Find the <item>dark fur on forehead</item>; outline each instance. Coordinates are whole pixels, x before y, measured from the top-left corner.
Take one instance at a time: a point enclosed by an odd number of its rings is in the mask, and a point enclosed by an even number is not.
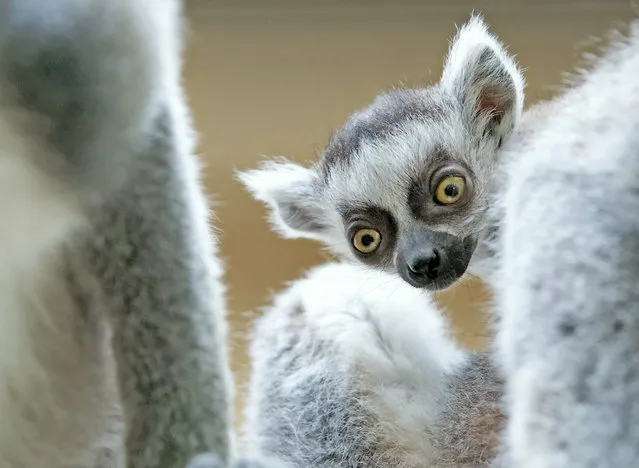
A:
[[[401,125],[409,120],[426,119],[437,120],[443,115],[445,108],[444,98],[436,87],[424,89],[402,89],[379,95],[370,106],[352,115],[342,128],[336,132],[323,152],[318,167],[325,178],[334,167],[348,164],[352,155],[358,150],[364,141],[373,141],[384,137],[390,134]]]

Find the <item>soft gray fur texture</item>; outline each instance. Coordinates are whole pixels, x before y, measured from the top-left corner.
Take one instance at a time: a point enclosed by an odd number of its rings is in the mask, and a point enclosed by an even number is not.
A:
[[[274,226],[286,237],[306,237],[318,240],[339,255],[385,270],[397,272],[410,284],[431,290],[446,289],[466,272],[494,192],[494,176],[499,146],[510,136],[521,114],[523,105],[523,78],[515,63],[478,17],[473,17],[458,33],[452,43],[440,83],[423,89],[400,89],[381,95],[368,107],[352,115],[330,141],[316,164],[309,168],[285,161],[269,161],[262,168],[243,173],[239,177],[256,198],[269,205]],[[442,205],[434,200],[433,182],[446,174],[463,176],[466,181],[466,193],[457,203]],[[381,233],[381,244],[375,252],[361,255],[353,247],[353,232],[363,227],[375,229]],[[412,260],[427,256],[432,252],[438,252],[437,274],[415,277],[406,269]]]
[[[429,295],[409,286],[396,275],[348,263],[330,263],[317,268],[277,297],[273,305],[258,322],[251,352],[253,367],[246,434],[249,449],[284,459],[292,467],[335,468],[344,467],[425,467],[488,466],[498,446],[501,383],[486,357],[470,355],[458,348],[450,336],[447,324]]]
[[[293,467],[477,467],[490,465],[500,444],[502,383],[488,355],[471,355],[460,350],[452,341],[446,325],[429,292],[410,287],[393,266],[401,249],[388,248],[389,263],[354,256],[344,229],[342,206],[373,206],[392,215],[398,245],[406,231],[444,232],[460,239],[480,235],[493,194],[499,140],[509,137],[521,111],[523,80],[513,61],[478,18],[474,18],[455,36],[440,85],[422,90],[401,91],[379,97],[370,108],[354,115],[332,140],[317,165],[309,169],[289,163],[271,163],[261,170],[245,173],[241,178],[256,195],[271,206],[276,224],[289,236],[305,235],[319,239],[352,262],[321,266],[277,297],[255,329],[252,347],[253,375],[250,390],[249,415],[245,430],[250,449],[282,458]],[[411,186],[441,165],[441,148],[446,148],[446,164],[459,163],[467,167],[476,191],[463,207],[446,209],[434,224],[410,211]],[[478,97],[487,89],[511,104],[500,121],[491,120],[477,108]],[[424,194],[423,205],[432,206],[432,195]],[[436,283],[431,289],[448,286]]]
[[[550,104],[543,105],[536,111],[541,120],[528,142],[509,148],[517,154],[508,170],[509,187],[504,200],[500,240],[501,262],[496,279],[499,317],[497,349],[507,380],[509,422],[506,437],[509,460],[505,466],[532,468],[587,467],[607,468],[637,466],[639,455],[639,83],[639,22],[632,23],[627,39],[616,39],[612,48],[575,86]]]
[[[577,85],[553,101],[529,109],[500,156],[508,168],[492,180],[507,192],[492,214],[500,221],[492,227],[492,216],[485,216],[483,238],[488,238],[475,253],[477,270],[485,273],[497,291],[497,352],[507,383],[506,413],[500,414],[501,380],[489,356],[463,354],[452,344],[428,296],[415,294],[392,275],[344,264],[330,264],[316,270],[279,296],[257,325],[253,346],[254,373],[247,430],[253,448],[283,457],[295,467],[388,467],[487,466],[537,468],[635,466],[639,457],[639,216],[638,175],[639,123],[636,117],[639,103],[639,23],[633,23],[629,39],[619,41]],[[286,216],[291,203],[301,192],[279,191],[310,173],[290,165],[287,172],[276,170],[283,178],[257,194]],[[502,450],[498,455],[499,421],[507,415]],[[325,233],[328,224],[314,221],[310,225]],[[360,180],[374,172],[360,166]],[[368,180],[372,187],[383,185],[376,176]],[[254,186],[260,172],[244,179]],[[356,188],[366,195],[366,179]],[[386,179],[392,180],[394,173],[387,167]],[[304,221],[312,218],[295,216],[289,219]]]
[[[199,182],[197,162],[192,154],[193,138],[181,86],[181,6],[178,0],[4,0],[0,2],[0,204],[2,260],[0,270],[0,467],[12,468],[132,468],[183,468],[196,453],[212,450],[225,460],[229,457],[230,378],[227,364],[220,267],[209,227],[207,205]]]

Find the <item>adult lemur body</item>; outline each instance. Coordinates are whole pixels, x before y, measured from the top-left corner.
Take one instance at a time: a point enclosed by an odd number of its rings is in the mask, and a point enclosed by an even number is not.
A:
[[[0,466],[10,468],[111,468],[125,465],[132,468],[183,467],[194,454],[209,450],[226,460],[229,453],[229,382],[225,349],[220,272],[207,222],[207,207],[198,180],[189,117],[180,86],[181,6],[178,0],[6,0],[0,2],[0,214],[3,224],[0,234],[0,430]]]
[[[329,264],[318,269],[283,293],[257,325],[253,346],[254,371],[247,431],[255,448],[280,455],[296,466],[339,467],[503,466],[507,467],[632,466],[637,459],[639,349],[637,279],[639,275],[636,179],[639,39],[634,30],[628,46],[620,45],[572,90],[528,111],[499,155],[506,170],[496,170],[495,146],[470,165],[474,185],[492,181],[504,196],[495,213],[481,218],[491,242],[474,251],[483,261],[476,263],[498,292],[497,355],[500,373],[487,356],[465,354],[454,346],[430,298],[402,283],[396,275],[345,264]],[[358,130],[336,135],[315,169],[273,165],[243,178],[258,197],[270,204],[284,234],[293,235],[304,227],[339,252],[398,272],[408,283],[415,284],[414,269],[404,267],[412,227],[424,219],[411,208],[413,171],[430,176],[439,163],[419,142],[434,138],[437,122],[408,132],[410,125],[387,120],[394,100],[382,97],[373,107],[351,119],[345,128]],[[340,208],[348,196],[383,206],[393,216],[360,216],[350,231],[350,219]],[[474,21],[460,32],[450,55],[469,36],[480,50],[492,41],[480,22]],[[488,76],[458,55],[458,62],[472,85]],[[442,270],[430,268],[427,260],[421,286],[437,288]],[[430,201],[440,195],[435,182],[431,191],[422,191],[422,210],[438,219]],[[501,374],[507,379],[506,430],[501,439]],[[449,233],[466,233],[467,219],[461,216],[447,226]],[[443,249],[433,234],[418,241],[430,251]],[[390,128],[375,124],[374,115],[384,116]],[[461,133],[449,132],[449,142],[459,142]],[[476,166],[489,168],[495,172],[476,172]],[[498,64],[481,54],[483,64]],[[331,157],[333,147],[346,157]],[[485,196],[496,190],[487,185]]]

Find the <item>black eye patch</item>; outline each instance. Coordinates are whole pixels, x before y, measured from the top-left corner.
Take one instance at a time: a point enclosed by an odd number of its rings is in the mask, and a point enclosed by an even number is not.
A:
[[[393,253],[397,234],[397,224],[394,217],[389,211],[377,206],[361,204],[363,205],[352,205],[339,207],[339,211],[342,217],[345,231],[344,234],[352,248],[352,240],[356,233],[363,229],[371,229],[379,232],[383,240],[378,249],[373,254],[365,255],[353,248],[355,254],[363,263],[379,266],[392,264]],[[359,240],[362,245],[367,246],[374,244],[376,240],[372,235],[366,234]]]
[[[471,204],[474,195],[473,172],[461,163],[454,160],[445,153],[441,152],[431,158],[433,162],[417,177],[411,182],[407,189],[406,200],[407,205],[414,218],[427,223],[437,223],[455,216],[462,216]],[[441,184],[449,177],[463,178],[463,186],[461,187],[452,182],[443,188]],[[454,203],[445,204],[437,199],[437,191],[439,186],[443,189],[440,195],[455,200]]]

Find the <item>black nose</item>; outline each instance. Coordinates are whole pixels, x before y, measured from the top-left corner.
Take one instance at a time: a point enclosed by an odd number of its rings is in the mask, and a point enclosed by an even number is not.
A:
[[[433,280],[437,278],[439,269],[441,262],[441,258],[437,249],[432,249],[430,252],[422,254],[411,259],[406,264],[411,275],[418,279],[420,278]]]

